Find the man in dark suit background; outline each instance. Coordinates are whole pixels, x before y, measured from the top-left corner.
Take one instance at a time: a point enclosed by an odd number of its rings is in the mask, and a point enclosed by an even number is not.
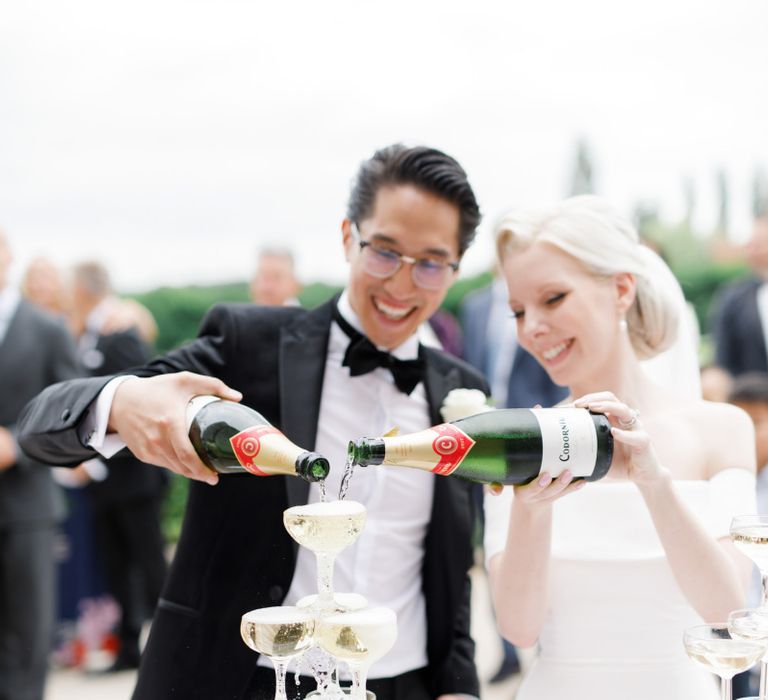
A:
[[[50,471],[20,451],[17,444],[17,417],[24,405],[49,384],[80,375],[73,341],[64,324],[21,299],[19,293],[7,284],[12,255],[5,234],[0,230],[0,402],[0,700],[42,700],[52,639],[55,613],[55,565],[53,547],[56,523],[63,517],[63,499],[52,480]]]
[[[281,525],[285,507],[319,499],[318,487],[295,478],[221,477],[206,470],[188,440],[184,411],[192,395],[214,394],[253,406],[298,445],[325,453],[332,463],[330,493],[338,486],[349,438],[383,433],[394,425],[409,433],[441,422],[438,409],[453,387],[488,388],[482,377],[467,364],[418,343],[416,330],[440,306],[479,223],[479,209],[464,172],[455,160],[431,148],[394,146],[377,151],[358,171],[341,228],[344,253],[350,268],[348,285],[340,297],[314,310],[246,305],[216,305],[207,316],[195,341],[158,359],[130,378],[80,380],[55,387],[28,406],[23,423],[23,445],[31,454],[55,457],[58,463],[71,464],[93,455],[92,445],[106,452],[101,438],[123,440],[139,458],[193,478],[183,529],[141,664],[134,700],[272,698],[275,678],[267,660],[254,667],[254,655],[241,642],[238,632],[240,616],[249,609],[291,603],[316,587],[312,554],[295,546]],[[469,633],[471,542],[475,486],[461,480],[437,477],[419,470],[371,468],[356,472],[348,497],[365,502],[369,520],[358,541],[336,558],[336,590],[354,590],[366,596],[370,605],[385,605],[397,610],[400,630],[393,650],[371,669],[368,686],[380,700],[421,700],[479,695],[473,643]],[[424,372],[407,386],[398,363],[414,359]],[[372,352],[385,366],[359,367],[359,353]],[[313,687],[303,680],[302,694]]]
[[[109,460],[93,459],[83,464],[92,478],[87,488],[91,502],[95,538],[100,559],[106,575],[108,589],[120,606],[121,618],[117,633],[119,644],[116,659],[107,670],[112,672],[139,667],[139,640],[143,622],[153,611],[161,591],[167,568],[164,553],[164,541],[161,529],[161,508],[167,476],[154,466],[139,461],[127,450],[122,450]],[[134,328],[113,332],[105,331],[112,315],[114,302],[109,276],[105,267],[97,262],[83,262],[74,266],[72,273],[72,324],[78,336],[78,349],[82,363],[90,376],[113,374],[148,362],[149,351]]]
[[[728,285],[717,297],[713,303],[714,309],[712,331],[715,344],[715,362],[735,377],[750,371],[768,371],[768,355],[766,340],[768,329],[768,286],[766,282],[768,275],[768,215],[755,220],[752,236],[746,248],[747,258],[754,274],[748,278]]]
[[[295,262],[293,254],[289,249],[277,247],[265,247],[260,249],[257,258],[257,265],[249,286],[251,300],[256,304],[275,306],[295,306],[299,305],[298,295],[301,290],[301,285],[295,270]]]

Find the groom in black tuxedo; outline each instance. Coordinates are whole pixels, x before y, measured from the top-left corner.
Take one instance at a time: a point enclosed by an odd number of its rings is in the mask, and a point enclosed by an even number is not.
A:
[[[341,228],[343,248],[351,272],[341,297],[314,310],[219,304],[208,313],[194,342],[151,362],[130,378],[94,378],[64,383],[44,393],[27,407],[21,423],[21,445],[33,456],[60,464],[74,464],[109,448],[101,439],[120,439],[143,461],[164,466],[193,479],[183,529],[142,660],[134,700],[233,700],[274,697],[274,676],[269,665],[246,648],[238,634],[241,614],[254,608],[292,603],[316,589],[313,555],[295,546],[281,524],[284,508],[318,498],[317,487],[296,478],[216,477],[198,459],[186,435],[185,406],[193,395],[214,394],[254,407],[298,445],[325,453],[331,460],[330,494],[339,482],[348,439],[380,434],[396,425],[407,433],[441,422],[439,407],[451,388],[488,388],[483,378],[467,364],[418,343],[416,330],[441,304],[479,223],[480,212],[464,171],[455,160],[435,149],[395,145],[376,152],[358,171]],[[349,497],[366,503],[369,520],[359,540],[336,559],[335,589],[361,592],[371,605],[387,605],[398,613],[399,635],[393,650],[371,669],[368,686],[380,700],[422,700],[477,696],[479,691],[469,627],[473,486],[458,479],[438,477],[418,470],[371,468],[356,471]],[[301,694],[313,686],[303,680]]]

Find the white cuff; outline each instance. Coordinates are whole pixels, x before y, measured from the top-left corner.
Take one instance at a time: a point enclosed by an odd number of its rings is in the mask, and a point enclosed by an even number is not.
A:
[[[96,458],[89,460],[82,463],[82,466],[88,474],[92,481],[99,482],[105,480],[109,474],[109,471],[107,466],[101,459]]]
[[[113,379],[106,384],[84,418],[79,429],[79,436],[81,441],[101,454],[104,458],[109,458],[125,447],[124,443],[117,433],[106,434],[111,408],[115,392],[122,382],[134,376],[132,375],[123,375]]]

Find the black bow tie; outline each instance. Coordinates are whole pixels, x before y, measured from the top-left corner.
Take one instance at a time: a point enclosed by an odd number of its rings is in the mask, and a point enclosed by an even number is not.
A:
[[[418,383],[423,380],[424,372],[424,362],[422,358],[411,360],[400,360],[389,353],[377,349],[368,338],[356,331],[342,316],[336,307],[334,313],[334,319],[350,340],[341,366],[349,367],[351,376],[357,376],[366,374],[381,366],[391,371],[397,388],[404,393],[409,395]]]

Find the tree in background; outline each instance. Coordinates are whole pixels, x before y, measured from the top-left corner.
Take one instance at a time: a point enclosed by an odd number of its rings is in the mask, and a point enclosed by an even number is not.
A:
[[[595,193],[593,160],[590,146],[585,138],[581,138],[577,141],[576,148],[576,156],[569,191],[569,196],[574,196],[582,194],[591,194]]]
[[[716,182],[719,204],[717,226],[716,225],[715,236],[721,240],[727,240],[729,232],[730,206],[730,194],[727,175],[724,169],[720,168],[717,172],[716,177]]]
[[[766,177],[765,171],[762,167],[757,167],[753,175],[752,196],[752,210],[753,218],[757,219],[768,214],[768,180]]]

